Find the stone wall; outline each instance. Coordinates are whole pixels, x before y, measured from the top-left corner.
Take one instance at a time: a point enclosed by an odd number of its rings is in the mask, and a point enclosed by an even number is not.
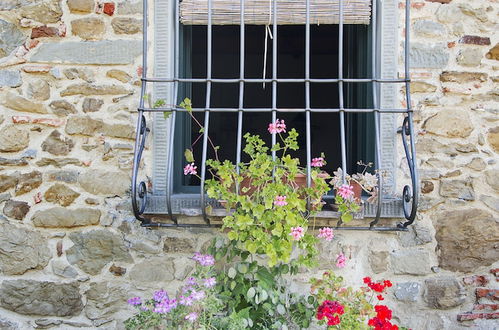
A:
[[[132,1],[96,2],[92,0],[8,0],[0,2],[0,204],[0,329],[101,327],[111,329],[120,328],[131,311],[125,301],[133,295],[145,295],[161,287],[170,291],[178,287],[193,267],[190,255],[203,248],[217,230],[187,229],[147,230],[139,226],[130,213],[129,191],[141,55],[141,2]],[[321,266],[296,276],[297,288],[306,283],[308,277],[334,267],[334,259],[340,251],[348,257],[347,267],[337,272],[349,279],[349,284],[359,285],[363,276],[391,279],[396,284],[388,304],[393,306],[402,323],[414,329],[458,329],[472,326],[492,330],[497,319],[499,240],[498,154],[499,150],[498,97],[499,37],[497,33],[499,6],[496,0],[428,0],[412,3],[412,89],[416,123],[422,197],[417,223],[406,233],[337,232],[335,241],[321,246]],[[400,182],[406,180],[404,158],[400,152]],[[152,159],[147,152],[144,166],[149,169]],[[402,18],[405,0],[399,6]],[[403,32],[402,19],[399,33]]]

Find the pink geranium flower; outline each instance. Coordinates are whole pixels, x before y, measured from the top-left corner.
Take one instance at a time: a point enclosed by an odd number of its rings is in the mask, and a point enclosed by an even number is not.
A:
[[[338,195],[345,199],[351,199],[354,195],[353,186],[348,185],[346,184],[341,185],[338,190]]]
[[[324,158],[320,157],[316,158],[313,158],[311,162],[311,166],[314,167],[320,167],[324,166],[325,162],[324,163]]]
[[[286,201],[287,196],[283,196],[277,195],[279,196],[276,196],[274,203],[274,205],[279,206],[284,206],[288,204]]]
[[[191,175],[196,175],[197,173],[197,166],[194,166],[194,163],[190,163],[192,164],[187,164],[184,168],[184,175],[193,174]]]
[[[281,133],[286,132],[286,126],[284,120],[281,120],[277,119],[275,123],[270,123],[268,127],[268,129],[269,133],[273,134],[277,133]]]
[[[317,237],[319,238],[323,238],[327,241],[331,241],[334,237],[333,229],[328,227],[324,227],[324,228],[319,229],[319,233]]]
[[[291,232],[292,233],[288,234],[292,236],[294,240],[299,241],[304,235],[304,230],[302,227],[298,226],[299,227],[293,227],[291,228]]]
[[[337,255],[336,262],[336,266],[339,268],[344,268],[346,265],[346,260],[347,260],[344,254],[343,253],[339,253],[341,254]]]

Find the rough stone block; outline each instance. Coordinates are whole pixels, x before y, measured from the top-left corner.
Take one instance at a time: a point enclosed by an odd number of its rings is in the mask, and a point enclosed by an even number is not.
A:
[[[420,249],[410,249],[406,250],[401,250],[395,251],[391,253],[391,265],[393,270],[395,274],[423,275],[431,273],[430,255],[428,251]]]
[[[134,34],[138,33],[142,31],[142,20],[134,18],[124,17],[117,17],[112,20],[111,24],[113,29],[116,34]]]
[[[60,207],[55,207],[49,209],[38,211],[33,215],[32,220],[34,226],[48,228],[59,228],[57,227],[69,228],[81,226],[94,225],[98,224],[100,219],[101,213],[98,209],[85,208],[71,209]]]
[[[11,88],[19,87],[22,83],[22,79],[19,71],[9,70],[0,70],[0,87],[13,87]]]
[[[93,0],[67,0],[67,4],[71,13],[89,13],[93,11],[95,7],[95,1]]]
[[[80,314],[83,309],[82,297],[79,291],[79,284],[75,282],[71,283],[58,283],[42,281],[28,280],[19,279],[17,280],[4,280],[0,288],[0,306],[6,309],[20,314],[29,315],[54,316],[76,316]]]
[[[440,277],[432,278],[425,280],[425,292],[424,297],[427,304],[430,308],[443,309],[449,309],[460,305],[465,302],[465,292],[464,288],[455,277],[449,276],[442,276]]]
[[[442,180],[440,186],[439,192],[440,196],[444,197],[457,198],[465,200],[471,201],[475,200],[475,194],[473,186],[471,179],[466,180]]]
[[[447,65],[449,58],[449,54],[447,48],[445,44],[434,44],[412,43],[410,47],[410,64],[412,68],[443,68]]]
[[[417,21],[413,23],[413,27],[415,34],[420,36],[427,37],[437,37],[442,36],[446,33],[446,29],[445,26],[437,22],[432,21],[428,20],[417,20]]]
[[[419,296],[421,288],[421,284],[417,282],[406,282],[402,283],[398,283],[395,289],[394,294],[397,300],[405,302],[416,302]]]
[[[464,49],[459,52],[456,59],[457,63],[462,66],[472,67],[476,67],[480,65],[483,57],[483,52],[481,49],[471,48],[467,48],[469,49]]]
[[[48,112],[44,105],[40,103],[33,102],[23,97],[12,92],[8,92],[5,96],[3,100],[3,105],[9,108],[17,111],[35,113],[43,114],[47,114]]]
[[[90,193],[98,195],[120,196],[124,196],[130,187],[130,178],[128,173],[120,172],[114,172],[102,170],[90,170],[79,175],[79,182],[83,189]]]
[[[32,269],[43,269],[47,264],[51,257],[51,253],[47,246],[46,239],[40,233],[21,228],[8,224],[0,224],[0,272],[6,275],[20,275]]]
[[[66,251],[67,257],[70,264],[75,265],[85,272],[91,275],[97,275],[103,268],[107,264],[113,261],[131,263],[133,260],[125,245],[121,235],[114,234],[111,231],[100,229],[84,232],[75,232],[70,234],[69,237],[74,243],[72,247]]]
[[[5,203],[3,210],[4,215],[8,217],[13,218],[17,220],[23,220],[27,213],[29,212],[30,208],[29,204],[27,202],[21,201],[10,200]]]
[[[142,54],[141,40],[105,40],[103,41],[85,42],[43,43],[38,49],[30,58],[31,62],[69,63],[80,64],[94,64],[98,65],[119,64],[128,64],[132,63],[134,59]]]
[[[71,26],[73,35],[79,36],[81,38],[87,40],[95,40],[101,38],[105,31],[105,25],[103,20],[99,18],[93,17],[87,17],[71,21]]]
[[[80,196],[80,194],[63,184],[56,183],[52,186],[46,191],[44,195],[45,199],[49,202],[56,203],[62,206],[68,206],[72,204],[74,200]]]
[[[499,224],[490,213],[480,209],[471,208],[469,209],[455,209],[441,212],[436,214],[432,220],[435,226],[436,232],[437,247],[439,251],[439,261],[440,267],[453,271],[467,272],[474,271],[477,267],[490,265],[499,259],[499,251],[496,247],[499,237]]]
[[[464,138],[470,135],[474,128],[469,115],[466,111],[454,109],[452,110],[441,110],[435,115],[426,120],[422,127],[429,133],[441,136],[453,138]]]
[[[483,82],[487,81],[488,77],[488,73],[476,72],[469,72],[449,71],[444,71],[440,76],[440,82],[454,82],[458,83],[479,82]]]
[[[2,43],[0,43],[0,58],[6,57],[12,53],[16,49],[25,42],[26,36],[19,30],[17,26],[4,20],[0,19],[0,40],[2,40]]]
[[[49,0],[45,1],[38,1],[31,5],[21,6],[19,13],[22,17],[36,21],[44,24],[55,23],[59,22],[61,18],[63,13],[60,5],[60,1],[56,0]]]
[[[53,113],[60,117],[64,117],[73,114],[77,113],[77,111],[75,107],[70,103],[64,100],[55,100],[50,103],[49,106],[51,108]]]

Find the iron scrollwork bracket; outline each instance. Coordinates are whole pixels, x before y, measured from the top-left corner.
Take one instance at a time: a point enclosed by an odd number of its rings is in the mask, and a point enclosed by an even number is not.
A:
[[[402,140],[407,161],[411,179],[411,185],[405,185],[403,189],[402,199],[404,215],[407,221],[398,225],[400,228],[405,228],[412,224],[415,221],[419,197],[419,183],[416,160],[416,156],[414,136],[414,129],[412,119],[412,113],[409,113],[404,119],[401,131]]]
[[[138,173],[140,168],[140,164],[147,137],[150,130],[147,126],[145,117],[142,112],[139,112],[139,117],[137,123],[137,132],[134,153],[132,180],[131,195],[133,212],[136,218],[144,224],[150,221],[143,216],[147,203],[147,184],[143,181],[138,182]]]

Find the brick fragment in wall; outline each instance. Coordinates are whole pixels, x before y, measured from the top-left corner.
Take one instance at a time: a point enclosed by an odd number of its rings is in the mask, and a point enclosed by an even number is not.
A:
[[[112,16],[114,14],[115,10],[115,3],[111,2],[107,2],[102,5],[103,6],[103,10],[102,8],[103,13],[109,16]]]
[[[483,45],[489,45],[491,44],[490,39],[489,37],[483,37],[472,35],[465,35],[458,41],[463,44]]]
[[[39,26],[41,27],[36,27],[32,29],[31,35],[31,39],[41,38],[46,37],[51,37],[58,36],[58,34],[59,30],[55,27]]]
[[[482,298],[492,300],[499,300],[499,289],[479,288],[477,288],[476,291],[476,298],[478,299]]]
[[[484,286],[488,284],[489,282],[489,280],[487,276],[481,275],[471,275],[473,276],[468,276],[463,278],[463,283],[467,285],[482,286]]]

